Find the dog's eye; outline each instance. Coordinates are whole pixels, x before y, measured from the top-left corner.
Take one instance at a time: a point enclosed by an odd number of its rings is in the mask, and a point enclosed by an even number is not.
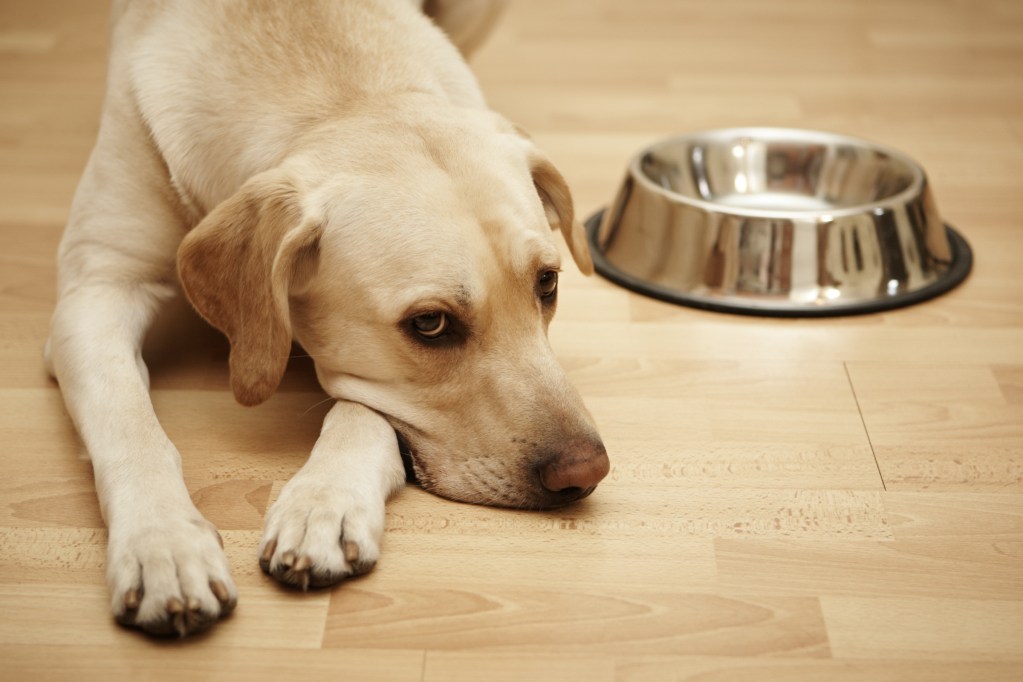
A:
[[[549,299],[556,294],[558,282],[558,272],[554,270],[548,270],[541,274],[538,281],[538,287],[541,298],[545,299]]]
[[[446,332],[449,324],[447,315],[442,312],[431,312],[418,315],[411,319],[412,326],[416,333],[425,338],[430,339],[434,339],[443,336]]]

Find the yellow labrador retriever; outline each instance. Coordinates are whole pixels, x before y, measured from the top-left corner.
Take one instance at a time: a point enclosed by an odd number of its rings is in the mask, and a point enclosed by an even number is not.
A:
[[[151,632],[185,634],[208,626],[232,610],[237,596],[216,529],[195,509],[182,479],[180,456],[154,416],[140,345],[159,306],[182,289],[197,310],[230,339],[231,388],[241,404],[266,401],[281,379],[294,340],[313,357],[322,387],[335,400],[309,459],[269,510],[258,556],[263,569],[280,581],[305,587],[327,585],[370,569],[378,558],[386,498],[405,480],[400,448],[406,447],[421,485],[443,497],[474,503],[530,508],[559,506],[586,496],[606,474],[610,465],[591,418],[553,356],[545,334],[556,306],[560,255],[550,232],[559,227],[579,268],[589,273],[592,266],[565,182],[550,162],[515,128],[487,108],[465,61],[437,24],[470,48],[493,18],[495,1],[427,1],[436,25],[411,0],[130,1],[115,4],[108,86],[97,142],[78,189],[59,254],[59,297],[47,352],[70,413],[92,458],[100,505],[109,530],[107,575],[116,619]]]

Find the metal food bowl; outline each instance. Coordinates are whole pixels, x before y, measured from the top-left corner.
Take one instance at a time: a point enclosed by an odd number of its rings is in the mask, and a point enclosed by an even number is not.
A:
[[[827,316],[881,311],[915,303],[948,291],[967,277],[973,260],[970,248],[962,237],[942,222],[922,168],[907,156],[880,145],[841,135],[792,129],[740,128],[709,131],[662,140],[637,155],[629,165],[627,175],[612,206],[588,219],[587,228],[597,270],[607,278],[636,291],[669,301],[710,310],[773,316]]]

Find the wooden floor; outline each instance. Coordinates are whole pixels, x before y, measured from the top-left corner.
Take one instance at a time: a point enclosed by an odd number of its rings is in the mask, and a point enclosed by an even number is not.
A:
[[[308,365],[295,364],[281,393],[257,409],[237,407],[227,389],[223,343],[193,322],[191,333],[156,340],[152,356],[156,410],[183,454],[186,479],[199,508],[222,529],[242,599],[235,615],[204,637],[157,642],[113,624],[103,578],[105,535],[84,453],[40,358],[55,291],[53,256],[74,188],[96,131],[104,74],[106,20],[104,3],[73,0],[4,0],[0,5],[0,595],[0,679],[215,679],[392,680],[1023,680],[1023,4],[1017,0],[516,0],[474,65],[492,106],[531,131],[569,178],[584,216],[607,204],[632,152],[666,134],[729,125],[756,124],[812,127],[867,137],[901,148],[927,167],[942,211],[976,249],[976,269],[962,289],[909,310],[849,319],[809,321],[746,319],[679,308],[635,296],[602,280],[567,272],[551,340],[600,424],[614,464],[611,475],[588,501],[558,513],[520,513],[454,504],[409,487],[389,507],[383,559],[374,574],[332,590],[303,594],[280,589],[257,569],[256,548],[266,507],[309,451],[325,409]]]

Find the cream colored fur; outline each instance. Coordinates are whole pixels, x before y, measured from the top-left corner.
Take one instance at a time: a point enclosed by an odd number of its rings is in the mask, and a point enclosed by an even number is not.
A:
[[[154,632],[183,634],[204,628],[230,612],[238,598],[216,530],[195,508],[183,483],[179,453],[162,430],[152,407],[141,344],[159,307],[182,289],[198,311],[230,338],[232,387],[240,403],[258,404],[277,388],[294,340],[313,358],[322,386],[335,401],[308,462],[285,487],[268,513],[259,555],[264,571],[300,587],[326,585],[371,568],[378,559],[386,499],[405,481],[399,446],[404,442],[423,487],[449,498],[478,503],[534,508],[563,504],[585,495],[607,471],[607,459],[590,417],[553,356],[545,335],[555,304],[548,290],[562,262],[550,230],[559,226],[580,268],[592,267],[566,184],[547,158],[509,123],[489,110],[459,51],[414,2],[399,0],[168,3],[136,0],[115,5],[108,86],[97,143],[80,182],[59,254],[59,294],[47,354],[71,415],[92,458],[99,501],[109,529],[108,574],[114,614],[120,622]],[[426,9],[469,52],[492,22],[499,2],[428,2]],[[424,317],[443,315],[445,337],[425,339],[414,325]]]

